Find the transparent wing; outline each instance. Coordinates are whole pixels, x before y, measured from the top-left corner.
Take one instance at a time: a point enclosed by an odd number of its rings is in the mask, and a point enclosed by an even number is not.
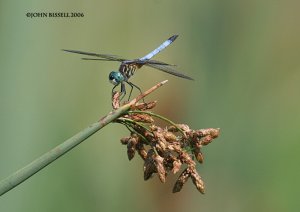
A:
[[[171,66],[175,66],[175,65],[155,60],[149,60],[143,61],[139,59],[133,60],[129,60],[116,55],[106,54],[102,54],[86,52],[75,50],[71,50],[61,49],[66,52],[79,54],[91,56],[96,57],[98,58],[81,58],[84,60],[90,60],[109,61],[114,61],[130,63],[134,63],[138,64],[143,65],[147,63],[149,64],[166,65]]]
[[[138,60],[122,60],[124,61],[120,61],[128,64],[133,64],[142,65],[140,66],[147,64],[163,65],[172,66],[177,66],[173,64],[169,64],[164,62],[153,60],[142,61]],[[93,60],[104,61],[108,61],[108,59],[98,58],[82,58],[80,59],[87,60]]]
[[[117,61],[122,62],[128,60],[126,59],[125,59],[119,56],[107,54],[103,54],[93,53],[86,52],[75,50],[70,50],[62,49],[63,51],[73,53],[85,55],[97,57],[100,57],[96,59],[90,58],[85,58],[83,59],[91,60],[95,60],[112,61]],[[100,58],[102,59],[99,59]]]
[[[145,65],[159,70],[175,76],[190,80],[194,80],[194,79],[190,77],[185,75],[178,71],[171,68],[170,66],[166,65],[154,64],[146,63]]]

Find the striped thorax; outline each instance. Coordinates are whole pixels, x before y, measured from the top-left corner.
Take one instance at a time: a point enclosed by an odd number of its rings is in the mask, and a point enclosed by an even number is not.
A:
[[[120,66],[119,71],[126,79],[127,80],[132,76],[133,76],[137,68],[140,68],[137,64],[133,63],[122,63]]]

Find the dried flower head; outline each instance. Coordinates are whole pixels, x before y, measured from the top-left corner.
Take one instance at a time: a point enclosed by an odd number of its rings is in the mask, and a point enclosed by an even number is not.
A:
[[[150,179],[152,175],[156,173],[162,183],[166,182],[166,178],[169,172],[174,174],[180,171],[180,169],[184,167],[184,169],[179,176],[173,188],[174,193],[180,191],[190,177],[199,192],[204,193],[204,183],[196,169],[196,161],[202,164],[204,158],[201,151],[202,147],[207,145],[219,136],[219,128],[216,129],[212,128],[196,130],[191,129],[187,124],[176,124],[164,117],[149,111],[156,106],[156,102],[150,102],[148,103],[136,103],[127,114],[119,118],[116,122],[123,124],[130,132],[130,136],[121,139],[121,143],[127,146],[127,151],[128,159],[130,160],[135,157],[135,152],[137,152],[144,162],[144,180]],[[155,119],[160,119],[166,122],[168,126],[163,128],[155,124]],[[113,95],[113,107],[115,108],[119,107],[118,94]]]

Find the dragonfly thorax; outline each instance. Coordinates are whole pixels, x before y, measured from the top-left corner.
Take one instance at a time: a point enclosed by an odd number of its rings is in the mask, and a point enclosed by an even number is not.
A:
[[[124,77],[120,72],[114,71],[112,71],[109,75],[109,80],[113,85],[117,85],[126,79]]]

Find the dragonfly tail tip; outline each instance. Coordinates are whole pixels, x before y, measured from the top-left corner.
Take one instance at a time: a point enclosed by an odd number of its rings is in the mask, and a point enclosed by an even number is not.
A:
[[[179,35],[178,36],[177,34],[172,36],[167,40],[171,40],[173,42]]]

